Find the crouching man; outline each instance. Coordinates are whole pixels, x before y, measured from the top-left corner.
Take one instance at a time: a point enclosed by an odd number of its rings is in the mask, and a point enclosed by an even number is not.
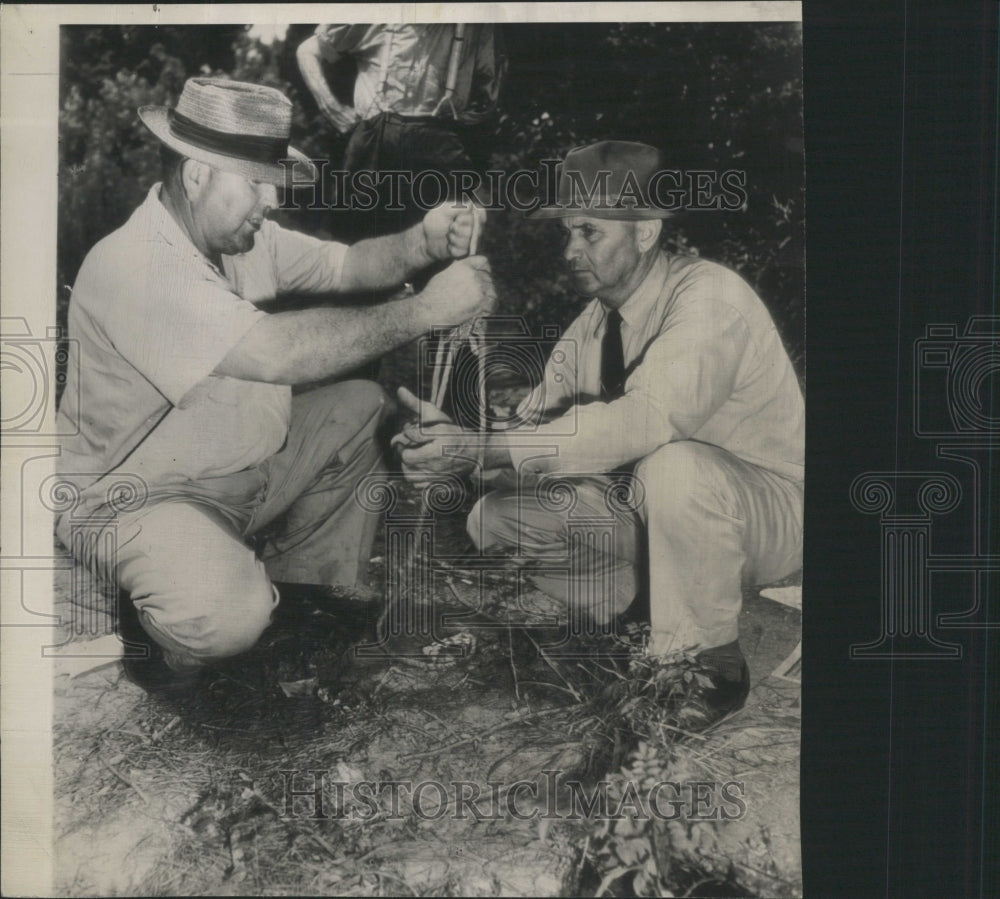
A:
[[[767,309],[747,283],[729,269],[707,260],[669,254],[659,247],[664,212],[644,192],[659,168],[659,152],[643,144],[608,141],[570,151],[563,164],[557,205],[537,209],[531,217],[559,220],[565,232],[564,258],[578,293],[589,301],[550,355],[543,378],[518,409],[525,426],[487,436],[483,465],[487,469],[508,469],[515,487],[491,491],[472,509],[468,532],[479,549],[501,546],[534,563],[533,579],[542,590],[572,602],[587,601],[590,616],[603,622],[624,611],[648,589],[651,631],[649,653],[662,656],[681,649],[695,651],[710,683],[695,695],[702,727],[745,704],[750,674],[737,639],[742,585],[768,583],[801,567],[805,407],[797,378]],[[420,414],[426,425],[397,436],[408,477],[419,482],[443,471],[471,472],[482,442],[479,436],[442,420],[440,412],[401,390],[400,399]],[[617,517],[612,546],[596,552],[570,544],[567,513],[544,498],[546,479],[570,479],[575,493],[574,516]],[[637,505],[631,512],[605,499],[615,480],[631,479]],[[604,177],[607,190],[590,191]]]
[[[288,141],[293,107],[281,93],[265,86],[196,77],[186,83],[176,108],[143,107],[138,116],[165,146],[165,174],[125,224],[91,249],[75,281],[69,313],[72,360],[59,415],[80,429],[61,446],[60,474],[77,493],[77,504],[57,519],[57,534],[87,566],[116,581],[129,596],[153,655],[125,667],[147,689],[185,687],[207,663],[250,649],[266,627],[279,597],[272,580],[353,586],[368,559],[377,521],[354,500],[354,485],[382,465],[376,435],[390,401],[375,383],[349,380],[292,396],[291,386],[344,373],[441,325],[457,324],[493,308],[495,296],[487,263],[479,257],[458,260],[431,280],[421,294],[372,306],[265,313],[255,305],[287,294],[319,296],[391,288],[433,262],[467,256],[473,223],[470,209],[439,207],[408,231],[347,246],[286,230],[267,220],[293,159],[299,183],[316,170]],[[247,541],[263,534],[256,552]],[[123,502],[121,484],[133,492]]]

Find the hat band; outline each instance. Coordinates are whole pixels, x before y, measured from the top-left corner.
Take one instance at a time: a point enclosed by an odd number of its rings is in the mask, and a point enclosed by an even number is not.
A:
[[[210,151],[223,155],[266,164],[277,164],[280,160],[288,158],[288,144],[287,139],[221,132],[204,126],[174,110],[170,110],[169,115],[170,129],[172,134],[179,139]]]

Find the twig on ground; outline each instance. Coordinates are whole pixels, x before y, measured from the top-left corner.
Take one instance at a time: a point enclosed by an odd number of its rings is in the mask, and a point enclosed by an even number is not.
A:
[[[127,777],[114,767],[102,758],[98,758],[99,762],[117,778],[123,783],[133,789],[143,802],[148,805],[150,801],[149,798],[142,789],[137,786],[131,779]]]
[[[521,630],[527,638],[533,645],[542,659],[546,664],[562,681],[566,688],[578,702],[584,702],[579,693],[574,687],[566,678],[537,642],[525,628]]]
[[[592,837],[592,833],[588,833],[576,868],[576,885],[578,888],[579,882],[582,877],[583,868],[587,859],[587,855]]]
[[[409,841],[403,841],[377,846],[353,860],[354,865],[361,865],[370,859],[378,857],[386,858],[392,855],[398,855],[403,854],[415,848],[427,849],[427,840],[411,840]]]
[[[435,720],[439,723],[455,737],[459,739],[459,734],[444,720],[429,709],[425,708],[421,710],[421,711]]]
[[[397,718],[390,719],[392,724],[399,725],[418,733],[431,740],[435,739],[434,735],[433,735],[423,728]]]
[[[221,672],[219,676],[222,679],[228,680],[233,683],[250,691],[260,693],[259,689],[238,679],[227,672]]]
[[[544,709],[510,720],[506,720],[468,737],[440,745],[434,748],[417,753],[412,753],[401,756],[401,760],[410,761],[417,759],[436,756],[444,752],[467,744],[474,743],[503,730],[510,726],[525,723],[546,713],[552,713],[552,709]]]
[[[387,878],[396,881],[404,886],[406,889],[410,891],[410,895],[418,895],[405,879],[396,874],[380,869],[376,869],[365,873],[381,878]]]
[[[550,689],[555,689],[561,691],[570,695],[579,700],[578,694],[574,691],[568,689],[558,684],[547,682],[531,680],[522,680],[520,684],[527,686],[541,686]]]
[[[508,622],[507,626],[508,632],[508,640],[509,660],[513,678],[515,697],[519,703],[521,698],[517,671],[513,651],[513,642],[511,625],[508,617]]]
[[[659,722],[657,726],[680,734],[686,737],[702,741],[705,741],[709,738],[704,735],[692,732],[664,722]]]
[[[174,717],[162,728],[153,734],[151,738],[152,742],[156,742],[176,727],[181,722],[181,718],[179,715]]]
[[[457,602],[470,610],[478,612],[480,611],[479,607],[473,605],[462,597],[460,595],[455,588],[453,580],[450,575],[445,575],[444,579],[446,584]]]

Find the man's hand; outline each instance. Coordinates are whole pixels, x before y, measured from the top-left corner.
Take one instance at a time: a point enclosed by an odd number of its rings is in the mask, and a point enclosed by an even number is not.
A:
[[[453,424],[447,415],[431,403],[420,399],[404,387],[397,389],[397,396],[401,404],[417,414],[418,418],[392,438],[391,445],[400,453],[403,471],[406,478],[420,487],[435,481],[435,476],[446,473],[465,475],[474,468],[476,435],[466,433],[460,426]]]
[[[362,118],[354,107],[343,105],[336,100],[331,92],[324,95],[314,95],[321,111],[333,125],[339,133],[345,134],[351,131]]]
[[[489,263],[484,256],[475,256],[456,261],[432,278],[423,290],[415,299],[420,302],[432,326],[447,327],[458,325],[470,319],[491,313],[496,307],[497,298]]]
[[[430,437],[425,434],[424,428],[435,424],[446,423],[451,423],[451,418],[431,402],[422,400],[405,387],[401,386],[397,389],[397,397],[401,405],[405,408],[416,413],[417,418],[406,425],[398,434],[394,435],[390,442],[391,447],[404,449],[421,445],[430,441]]]
[[[431,483],[442,474],[468,475],[474,468],[479,435],[464,431],[461,426],[451,423],[438,423],[412,434],[410,438],[423,442],[404,445],[403,440],[393,442],[403,448],[400,454],[403,473],[408,480],[420,486]],[[405,429],[397,438],[407,434]]]
[[[485,219],[486,211],[481,207],[469,204],[446,203],[429,210],[423,220],[423,232],[428,256],[436,260],[465,257],[477,248],[471,246],[474,233],[478,233]]]
[[[324,76],[322,65],[323,56],[318,37],[313,35],[300,44],[296,51],[296,56],[301,73],[306,84],[321,111],[341,134],[348,132],[357,124],[361,117],[353,106],[345,106],[336,100]],[[328,62],[334,62],[333,54]]]

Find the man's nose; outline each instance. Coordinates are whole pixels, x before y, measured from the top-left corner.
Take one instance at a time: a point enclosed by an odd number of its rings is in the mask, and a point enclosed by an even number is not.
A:
[[[563,252],[564,260],[568,263],[574,259],[579,257],[581,253],[581,249],[580,244],[576,237],[570,235],[566,240],[565,246]]]
[[[258,204],[261,210],[261,216],[267,216],[278,207],[277,188],[275,185],[264,183],[258,184]]]

